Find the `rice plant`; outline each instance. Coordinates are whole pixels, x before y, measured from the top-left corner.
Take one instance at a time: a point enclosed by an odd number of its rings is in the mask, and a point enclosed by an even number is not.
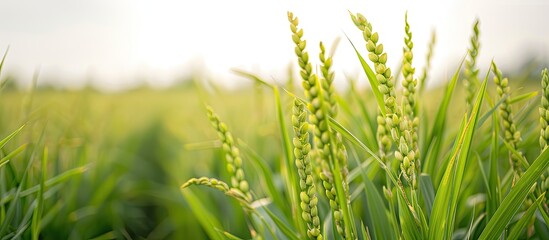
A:
[[[295,55],[287,80],[280,85],[266,81],[260,75],[237,69],[235,73],[253,81],[255,91],[224,91],[216,86],[206,90],[199,84],[176,90],[142,90],[110,95],[85,90],[76,92],[54,92],[41,90],[36,84],[39,74],[35,75],[34,84],[29,92],[11,91],[3,80],[0,85],[0,239],[372,239],[549,239],[549,149],[549,75],[546,66],[540,66],[541,72],[535,72],[535,81],[524,81],[496,60],[484,67],[478,60],[482,49],[479,20],[475,20],[465,56],[442,87],[429,88],[426,83],[436,82],[430,64],[437,39],[434,30],[428,43],[419,42],[414,34],[413,12],[403,14],[401,52],[394,56],[386,51],[386,38],[376,22],[361,13],[350,13],[349,22],[357,28],[345,34],[358,36],[357,41],[350,41],[338,47],[355,50],[357,64],[364,72],[358,79],[348,79],[352,87],[336,90],[336,76],[344,76],[333,67],[338,60],[335,47],[326,40],[312,43],[301,19],[287,12],[288,40]],[[400,59],[402,68],[391,67],[387,59]],[[417,54],[417,44],[429,46],[426,54]],[[205,105],[201,114],[182,110]],[[366,80],[369,86],[362,88],[356,82]],[[423,57],[427,60],[423,67],[416,60]],[[0,74],[6,58],[7,50],[0,63]]]
[[[425,89],[436,35],[431,36],[426,64],[420,76],[416,75],[414,60],[413,25],[405,14],[402,70],[396,73],[387,64],[388,55],[384,50],[383,37],[374,30],[375,24],[359,13],[349,15],[365,42],[356,45],[349,40],[371,86],[370,90],[359,90],[354,86],[339,97],[334,87],[333,57],[326,53],[325,44],[319,43],[319,66],[315,67],[309,57],[305,31],[299,26],[300,20],[291,12],[287,13],[303,92],[291,88],[281,95],[280,86],[266,82],[260,76],[240,70],[234,72],[272,90],[279,139],[283,147],[281,154],[270,163],[251,149],[247,149],[248,158],[233,156],[238,146],[248,148],[247,144],[228,135],[226,129],[209,110],[208,115],[219,135],[232,185],[210,178],[193,178],[183,185],[197,184],[217,188],[226,194],[234,188],[247,203],[250,224],[249,232],[241,236],[220,229],[209,232],[209,238],[301,239],[489,239],[548,238],[547,175],[549,152],[547,148],[547,96],[548,76],[546,68],[542,73],[541,106],[535,90],[515,97],[511,95],[512,78],[504,78],[497,65],[479,66],[476,60],[480,50],[479,21],[475,21],[467,56],[444,87],[432,90]],[[262,173],[254,177],[257,181],[244,181],[244,170],[235,165],[237,158],[239,165],[247,161],[258,166]],[[540,152],[524,153],[522,138],[539,139]],[[467,104],[461,119],[447,119],[452,104]],[[425,98],[430,91],[443,91],[438,107]],[[519,129],[538,117],[541,130],[525,131]],[[455,92],[462,71],[464,72],[465,95]],[[402,91],[396,89],[394,74],[402,74]],[[291,122],[294,136],[293,141],[286,125],[287,120]],[[530,114],[535,105],[539,106],[539,117]],[[435,108],[434,117],[426,113],[425,108]],[[488,73],[483,77],[478,75],[481,68]],[[492,72],[495,85],[488,84]],[[286,104],[292,105],[291,110],[285,112]],[[273,178],[282,181],[275,185]],[[516,120],[519,114],[523,122]]]

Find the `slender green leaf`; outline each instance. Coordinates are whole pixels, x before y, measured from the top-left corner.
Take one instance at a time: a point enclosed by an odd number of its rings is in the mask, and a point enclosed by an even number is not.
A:
[[[198,197],[188,189],[186,189],[181,191],[185,199],[186,199],[190,206],[191,211],[192,211],[197,219],[203,227],[210,239],[220,240],[224,240],[224,236],[219,232],[214,229],[223,229],[221,224],[218,219],[214,216]]]
[[[433,184],[431,180],[431,177],[427,174],[424,173],[420,175],[419,182],[419,188],[423,197],[423,201],[424,200],[428,218],[430,218],[431,212],[435,197],[435,193]]]
[[[56,176],[49,179],[45,182],[45,189],[50,188],[58,184],[68,181],[71,177],[83,173],[89,168],[87,164],[86,166],[74,168],[66,171]],[[20,192],[21,197],[25,197],[35,193],[40,190],[40,184],[37,184]],[[1,200],[0,205],[6,204],[8,202],[16,198],[13,196],[15,191],[10,191],[3,195]]]
[[[0,167],[2,167],[4,165],[11,159],[15,156],[19,154],[21,152],[26,149],[27,145],[28,144],[23,144],[13,151],[8,154],[4,157],[0,159]]]
[[[541,216],[549,228],[549,216],[544,207],[542,203],[538,203],[538,208]],[[531,194],[532,199],[533,199],[536,197]],[[547,230],[549,230],[548,228]]]
[[[32,156],[28,161],[22,177],[21,182],[17,187],[14,194],[12,195],[13,201],[10,202],[8,209],[5,215],[4,221],[0,224],[0,236],[5,236],[9,230],[8,229],[13,222],[13,220],[15,217],[17,207],[23,186],[25,185],[28,178],[27,177],[30,171],[34,159]],[[43,132],[38,142],[40,142],[43,136]],[[4,201],[4,197],[2,197],[2,201]]]
[[[424,149],[422,152],[422,156],[426,156],[425,161],[423,165],[423,171],[435,177],[435,169],[437,165],[437,162],[435,162],[438,158],[442,143],[442,139],[444,132],[446,124],[448,107],[453,93],[460,75],[460,72],[465,58],[463,58],[458,68],[454,74],[452,78],[446,87],[445,93],[437,111],[437,112],[432,129],[426,139],[426,145],[424,145]],[[427,149],[433,149],[427,153]]]
[[[116,236],[114,231],[110,231],[105,233],[104,233],[96,237],[89,239],[92,240],[109,240],[116,239]]]
[[[244,77],[251,79],[272,89],[276,88],[274,87],[276,86],[265,81],[258,76],[254,74],[238,69],[231,69],[233,72]]]
[[[6,137],[4,139],[0,140],[0,149],[2,149],[5,145],[8,142],[20,132],[25,126],[24,124],[23,126],[22,126]]]
[[[493,239],[497,239],[520,207],[527,196],[531,188],[537,180],[549,166],[549,148],[546,148],[536,159],[520,178],[501,203],[498,209],[490,220],[480,236],[480,240]]]
[[[279,208],[286,213],[291,213],[288,208],[287,204],[282,197],[279,191],[276,189],[272,172],[265,160],[258,154],[254,151],[242,140],[238,139],[238,143],[250,159],[252,163],[253,163],[257,166],[261,173],[259,176],[262,179],[266,186],[266,189],[276,205]]]
[[[399,212],[400,222],[404,239],[408,239],[419,240],[426,238],[422,235],[421,231],[418,226],[417,218],[413,216],[412,211],[411,212],[408,205],[407,205],[401,192],[397,191],[398,204],[398,208]]]
[[[285,160],[282,169],[285,170],[285,174],[287,177],[285,182],[290,196],[292,211],[301,215],[301,209],[299,206],[300,201],[299,198],[299,182],[297,179],[297,174],[293,162],[293,157],[292,142],[288,132],[286,123],[282,109],[280,94],[278,87],[263,80],[259,77],[253,74],[237,69],[233,69],[233,72],[240,75],[251,79],[272,89],[274,93],[275,101],[275,106],[279,127],[281,134]],[[294,219],[297,228],[304,233],[306,232],[306,225],[303,220],[304,219],[298,217]]]
[[[510,99],[510,104],[512,104],[526,100],[529,100],[537,96],[538,95],[538,91],[532,91],[534,92],[525,93]]]
[[[41,163],[41,168],[40,189],[37,198],[37,206],[34,211],[32,218],[31,228],[32,236],[33,240],[38,240],[40,232],[40,223],[42,218],[44,206],[44,196],[45,188],[46,184],[45,183],[47,175],[47,167],[48,153],[48,149],[44,147],[44,151]]]
[[[233,240],[242,240],[242,239],[226,231],[221,230],[219,229],[215,229],[218,231],[222,233],[226,238],[226,239]]]
[[[349,131],[345,128],[342,125],[332,118],[329,118],[330,122],[329,120],[330,127],[341,134],[342,134],[342,136],[350,141],[354,144],[362,149],[372,156],[380,165],[385,172],[390,178],[393,183],[393,184],[397,185],[396,177],[390,170],[384,162],[369,148],[357,138]]]
[[[486,211],[487,215],[486,217],[488,221],[490,220],[497,209],[499,207],[501,196],[500,178],[498,169],[499,163],[499,115],[495,110],[492,114],[492,130],[491,128],[492,138],[491,149],[489,163],[490,168],[489,173],[487,189],[487,204]],[[487,100],[490,100],[489,96]]]
[[[538,204],[540,204],[543,199],[543,196],[539,196],[535,203],[530,206],[527,211],[523,214],[518,222],[514,225],[509,234],[507,239],[510,240],[514,240],[519,239],[520,235],[527,227],[537,208]]]
[[[390,222],[386,212],[386,208],[383,202],[383,198],[376,188],[373,182],[369,179],[367,175],[366,170],[361,167],[360,166],[362,179],[361,183],[364,187],[367,207],[367,212],[371,220],[372,221],[368,224],[373,230],[374,239],[396,239]],[[355,159],[359,167],[358,159]]]
[[[361,227],[362,239],[370,240],[372,239],[368,231],[365,227],[363,222],[361,222]]]
[[[451,159],[446,168],[446,170],[437,192],[430,221],[429,230],[429,239],[451,239],[454,230],[454,226],[458,197],[466,167],[470,148],[475,131],[481,105],[486,90],[487,80],[487,75],[479,91],[469,119],[462,129],[458,140],[455,144]]]
[[[480,119],[478,125],[478,127],[482,126],[486,120],[488,120],[494,112],[497,113],[497,111],[496,111],[501,104],[508,98],[508,95],[507,95],[502,98],[494,105],[487,111],[484,114]],[[490,104],[491,104],[492,101],[489,95],[487,95],[486,99],[487,99]]]
[[[288,239],[297,240],[299,239],[298,235],[283,221],[265,206],[262,206],[260,209],[264,210],[266,212],[276,225],[281,231]],[[296,216],[296,218],[301,218],[300,216]]]
[[[384,116],[386,114],[385,109],[385,105],[382,93],[379,90],[379,84],[377,80],[376,76],[374,72],[366,62],[364,58],[362,56],[358,51],[348,36],[346,36],[356,53],[358,58],[370,84],[375,97],[378,104],[379,109]]]
[[[511,153],[514,156],[518,159],[520,164],[521,164],[523,168],[527,168],[529,167],[529,163],[528,162],[521,153],[519,153],[515,147],[514,147],[508,142],[504,140],[503,141],[503,142],[506,147]]]
[[[8,46],[5,52],[4,53],[4,54],[1,61],[0,62],[0,74],[2,71],[2,69],[6,58],[9,51],[9,46]]]
[[[467,232],[466,239],[471,239],[472,235],[476,232],[475,231],[480,224],[483,220],[485,218],[486,214],[482,213],[479,217],[478,216],[474,222],[472,222]]]

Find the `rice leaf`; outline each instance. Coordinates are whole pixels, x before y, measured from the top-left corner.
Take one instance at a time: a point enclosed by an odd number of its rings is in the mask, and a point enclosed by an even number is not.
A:
[[[520,207],[527,196],[531,188],[537,180],[549,166],[549,148],[546,148],[536,159],[524,173],[517,182],[516,184],[502,201],[499,207],[490,220],[481,234],[479,239],[483,240],[490,239],[497,239]]]
[[[419,188],[423,197],[424,202],[426,208],[425,208],[427,215],[428,218],[430,218],[431,212],[435,197],[435,192],[433,184],[431,180],[431,177],[427,174],[423,173],[420,175],[419,182]]]
[[[510,99],[510,104],[512,104],[523,101],[532,99],[538,95],[538,91],[534,91],[527,93],[519,95],[519,96],[514,97]]]
[[[6,144],[8,142],[20,132],[25,126],[24,124],[23,126],[22,126],[6,137],[4,139],[0,140],[0,149],[2,149]]]
[[[358,51],[348,36],[346,36],[356,53],[358,58],[370,84],[375,97],[378,104],[379,109],[383,115],[384,117],[386,113],[385,110],[385,105],[384,101],[383,96],[379,89],[379,84],[376,77],[374,72],[366,62],[364,58],[362,56]]]
[[[489,172],[487,189],[487,193],[486,219],[489,221],[499,206],[501,197],[501,192],[499,170],[498,172],[499,160],[499,115],[495,110],[492,114],[492,127],[491,131],[492,135],[491,140],[491,149],[489,161]],[[489,96],[487,99],[490,100]]]
[[[4,54],[1,61],[0,62],[0,74],[2,71],[2,69],[6,58],[9,51],[9,46],[8,46],[4,53]]]
[[[288,239],[297,240],[299,239],[298,235],[283,221],[265,206],[264,206],[260,208],[260,209],[265,211],[272,220],[281,231]],[[296,216],[296,218],[300,218],[300,216]]]
[[[299,198],[299,182],[297,179],[297,173],[294,167],[293,160],[293,154],[291,138],[289,136],[286,123],[282,109],[282,105],[281,101],[280,92],[277,86],[270,84],[253,74],[243,71],[244,70],[233,69],[232,72],[251,79],[272,89],[274,93],[276,113],[280,132],[282,137],[282,144],[284,152],[285,161],[281,169],[285,170],[285,174],[287,177],[287,181],[285,181],[290,197],[292,212],[297,213],[299,217],[301,214],[301,209],[299,206],[300,201]],[[296,217],[294,219],[296,227],[302,232],[306,233],[306,227],[302,218]]]
[[[423,236],[419,227],[419,223],[416,217],[413,216],[411,211],[405,201],[401,192],[397,191],[398,210],[399,212],[400,222],[402,231],[402,235],[404,239],[412,239],[416,240],[425,239],[425,236]]]
[[[11,159],[15,156],[19,154],[21,152],[26,149],[27,145],[28,144],[23,144],[13,151],[9,153],[4,157],[0,159],[0,167],[1,167],[7,163]]]
[[[390,170],[384,162],[369,148],[357,138],[349,131],[339,123],[335,120],[333,118],[329,118],[329,122],[330,126],[334,130],[340,133],[345,138],[352,142],[354,144],[362,149],[372,156],[380,165],[385,172],[390,178],[393,183],[393,184],[397,185],[396,177]]]
[[[40,223],[42,218],[44,207],[44,196],[45,188],[46,184],[45,184],[47,172],[48,150],[47,148],[44,148],[43,157],[42,156],[41,167],[40,189],[37,198],[37,206],[34,211],[32,218],[31,227],[31,231],[33,240],[38,240],[40,232]]]
[[[396,239],[396,236],[393,231],[391,222],[389,220],[383,200],[381,195],[372,181],[368,177],[365,168],[359,168],[363,170],[360,171],[362,178],[361,185],[364,186],[367,208],[367,213],[371,221],[368,225],[372,227],[367,229],[373,229],[373,239]],[[358,159],[355,159],[359,167]]]
[[[272,172],[265,160],[258,154],[250,148],[250,146],[240,139],[238,139],[238,145],[242,148],[249,158],[254,165],[260,170],[261,174],[258,174],[265,184],[266,185],[266,189],[272,198],[275,205],[285,213],[291,214],[288,207],[286,202],[282,199],[280,192],[276,189]]]
[[[370,240],[372,239],[368,231],[365,227],[363,222],[361,222],[361,227],[362,239]]]
[[[454,228],[455,219],[458,197],[466,167],[470,148],[475,131],[481,105],[486,90],[487,80],[487,75],[480,89],[468,121],[460,131],[459,139],[455,142],[454,149],[452,152],[451,157],[437,191],[429,226],[429,239],[451,239]]]
[[[507,238],[509,240],[514,240],[519,239],[520,235],[527,227],[537,208],[538,204],[540,204],[543,199],[543,196],[540,196],[528,209],[521,217],[519,221],[512,227],[510,232]]]
[[[486,215],[487,214],[483,213],[479,216],[478,216],[474,222],[472,222],[468,230],[466,235],[466,239],[471,239],[472,235],[476,232],[475,231],[480,224],[481,223],[482,223]]]
[[[425,161],[423,165],[423,171],[434,176],[437,164],[436,159],[437,161],[439,155],[442,143],[442,139],[446,125],[448,107],[453,93],[460,75],[461,69],[465,58],[463,58],[458,68],[450,81],[447,86],[441,102],[438,108],[432,129],[426,139],[425,143],[424,148],[421,155],[426,156]],[[433,151],[426,152],[430,147]],[[437,141],[433,140],[437,139]]]
[[[224,240],[224,236],[214,229],[223,229],[221,224],[218,219],[214,216],[197,196],[189,189],[186,189],[181,191],[185,199],[186,199],[190,206],[191,211],[193,212],[197,219],[203,227],[210,239],[220,240]]]

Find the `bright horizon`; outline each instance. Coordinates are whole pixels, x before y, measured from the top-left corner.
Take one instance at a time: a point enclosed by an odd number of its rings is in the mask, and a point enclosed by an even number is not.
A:
[[[480,19],[480,35],[481,47],[478,64],[485,70],[493,58],[504,72],[515,64],[520,64],[524,55],[529,54],[538,59],[547,59],[549,55],[549,28],[542,26],[549,21],[549,4],[542,1],[464,1],[394,1],[390,3],[376,1],[332,3],[327,1],[267,2],[238,0],[234,1],[111,1],[106,0],[77,2],[66,0],[49,1],[28,0],[24,1],[4,1],[0,3],[0,51],[4,52],[9,44],[10,48],[2,75],[14,74],[24,86],[30,84],[35,69],[40,69],[40,82],[78,88],[88,81],[100,89],[115,90],[130,87],[145,81],[154,86],[168,86],[177,78],[188,76],[196,69],[203,69],[204,77],[229,87],[238,86],[249,82],[231,73],[230,68],[238,68],[256,73],[272,81],[285,81],[288,64],[296,64],[286,12],[293,11],[299,18],[308,44],[307,48],[313,62],[317,62],[318,42],[323,41],[329,48],[337,37],[341,40],[334,58],[335,81],[340,85],[345,85],[345,76],[365,78],[355,55],[344,34],[348,35],[361,52],[365,52],[363,39],[351,20],[347,11],[364,14],[379,34],[389,57],[389,66],[396,67],[402,53],[404,20],[404,13],[408,11],[414,45],[414,65],[418,74],[425,63],[425,55],[432,29],[436,29],[437,39],[432,67],[431,76],[444,77],[455,71],[456,64],[465,55],[475,19]]]

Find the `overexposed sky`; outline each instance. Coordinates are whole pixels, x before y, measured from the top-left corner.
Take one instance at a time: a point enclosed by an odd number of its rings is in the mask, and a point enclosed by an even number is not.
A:
[[[41,72],[40,81],[78,87],[89,81],[104,89],[119,89],[133,85],[138,81],[146,81],[157,86],[168,86],[175,78],[187,75],[195,69],[206,69],[205,76],[228,86],[234,86],[247,82],[229,72],[232,67],[255,72],[273,81],[284,81],[287,66],[295,60],[286,11],[291,10],[300,18],[300,25],[304,30],[311,58],[317,63],[318,41],[324,41],[329,47],[337,37],[342,38],[333,61],[338,83],[344,86],[345,76],[364,78],[354,52],[342,33],[346,33],[360,50],[365,54],[364,41],[348,15],[348,11],[363,13],[379,33],[389,57],[389,64],[395,68],[401,56],[403,43],[404,13],[408,10],[414,44],[414,65],[419,71],[424,63],[424,57],[431,30],[437,29],[437,41],[432,73],[437,76],[450,75],[455,69],[455,65],[466,52],[473,22],[478,17],[481,22],[481,39],[480,66],[486,69],[491,59],[495,59],[504,71],[523,59],[522,53],[536,54],[532,57],[545,58],[549,57],[549,2],[544,0],[434,1],[262,1],[240,0],[225,1],[217,0],[190,1],[102,0],[77,1],[71,0],[2,0],[0,4],[0,51],[4,52],[9,44],[10,49],[3,74],[14,74],[24,83],[29,83],[35,70],[39,68]]]

